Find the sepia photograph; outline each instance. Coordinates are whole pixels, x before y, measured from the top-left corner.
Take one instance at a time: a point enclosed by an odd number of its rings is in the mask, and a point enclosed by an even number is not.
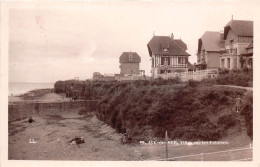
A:
[[[257,12],[256,6],[260,4],[255,1],[222,1],[94,1],[61,2],[23,1],[10,3],[6,14],[1,22],[2,31],[6,31],[6,59],[1,56],[1,60],[6,60],[7,77],[7,92],[4,97],[7,101],[5,114],[7,136],[1,136],[8,141],[6,148],[7,161],[20,160],[89,161],[170,161],[199,162],[203,161],[218,162],[244,161],[253,163],[255,151],[253,117],[253,92],[255,65],[253,56],[255,52],[255,20]]]

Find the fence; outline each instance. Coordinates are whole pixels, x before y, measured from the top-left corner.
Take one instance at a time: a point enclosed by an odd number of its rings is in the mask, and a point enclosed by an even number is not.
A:
[[[98,100],[82,100],[80,101],[58,102],[40,102],[20,103],[17,104],[13,103],[9,103],[8,108],[8,121],[12,121],[29,117],[35,114],[39,115],[54,114],[58,114],[62,112],[79,112],[80,110],[95,111]]]
[[[217,76],[218,74],[218,69],[210,69],[206,70],[192,71],[176,73],[159,74],[154,78],[156,78],[169,79],[178,77],[183,81],[194,80],[201,81],[203,79],[209,78],[213,78]]]

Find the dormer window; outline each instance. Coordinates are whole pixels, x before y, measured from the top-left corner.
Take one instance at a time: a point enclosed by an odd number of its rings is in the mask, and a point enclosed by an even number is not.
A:
[[[233,47],[234,40],[230,40],[230,48],[234,48]]]
[[[131,62],[133,58],[133,56],[131,55],[129,55],[129,61]]]
[[[163,50],[164,52],[168,52],[168,48],[164,48]]]

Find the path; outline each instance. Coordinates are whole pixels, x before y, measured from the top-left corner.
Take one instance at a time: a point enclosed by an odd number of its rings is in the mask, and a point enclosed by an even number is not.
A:
[[[213,86],[223,87],[227,87],[236,88],[243,89],[249,91],[253,91],[253,87],[246,87],[231,85],[215,85]]]

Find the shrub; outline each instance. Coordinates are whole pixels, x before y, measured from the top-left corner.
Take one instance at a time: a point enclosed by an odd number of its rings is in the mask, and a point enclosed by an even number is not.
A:
[[[218,118],[218,122],[217,122],[220,127],[222,126],[223,130],[226,130],[232,127],[237,125],[238,123],[239,125],[239,121],[236,119],[235,115],[231,114],[227,115],[224,115]]]
[[[225,114],[222,108],[231,108],[234,104],[234,99],[238,94],[242,95],[245,91],[229,88],[212,87],[212,81],[217,83],[217,79],[224,83],[237,82],[236,79],[231,79],[224,73],[220,78],[208,80],[208,79],[201,82],[193,81],[189,81],[186,85],[181,83],[179,78],[173,78],[168,80],[158,79],[147,81],[121,82],[106,82],[86,83],[85,90],[92,99],[99,98],[100,100],[96,112],[98,118],[109,124],[120,132],[128,131],[132,133],[135,140],[148,137],[163,138],[166,130],[169,132],[169,137],[174,139],[178,138],[196,140],[218,140],[225,136],[226,129],[236,125],[236,120],[230,115]],[[249,113],[245,113],[243,112],[248,122],[248,129],[251,126]],[[240,75],[240,71],[232,71],[232,76]],[[221,77],[223,78],[228,77],[227,81],[221,81]],[[244,110],[248,110],[250,106],[244,106]],[[218,118],[220,112],[223,117]]]
[[[192,80],[188,80],[188,85],[191,87],[195,87],[200,83],[198,81]]]
[[[245,119],[245,123],[247,128],[248,137],[249,135],[252,140],[253,138],[253,92],[248,92],[244,95],[246,96],[242,99],[243,101],[241,113],[241,115],[243,115]]]
[[[83,115],[87,113],[85,109],[81,109],[78,113],[79,115]]]

